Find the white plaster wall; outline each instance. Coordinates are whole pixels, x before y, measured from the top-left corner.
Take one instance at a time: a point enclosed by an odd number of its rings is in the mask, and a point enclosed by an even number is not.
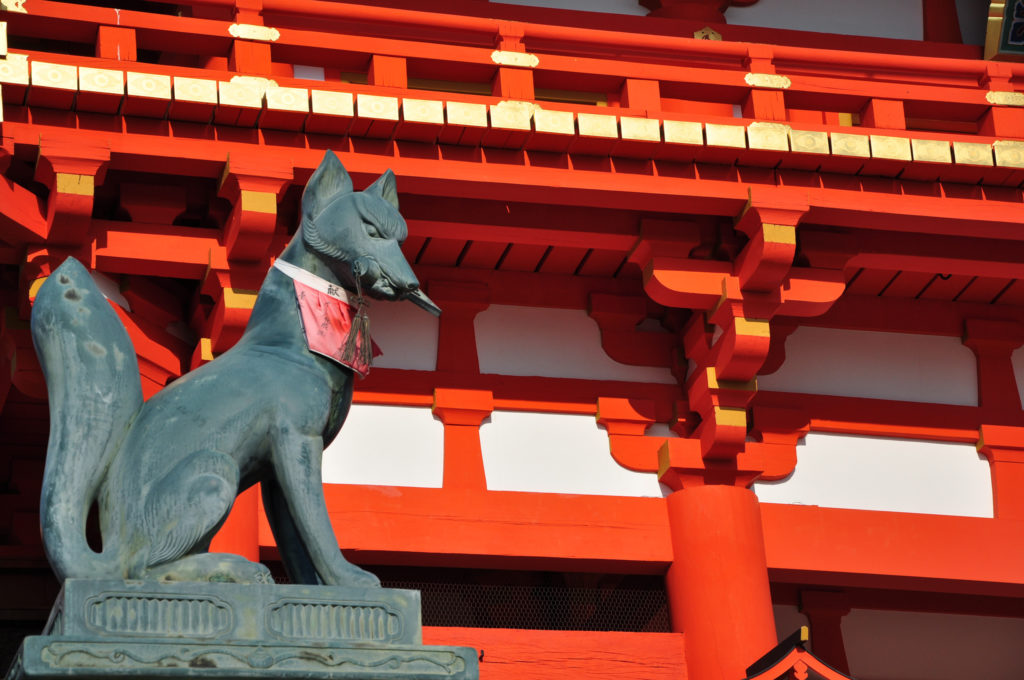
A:
[[[1024,638],[1024,619],[1018,618],[853,609],[841,623],[851,675],[859,680],[962,680],[968,678],[991,680],[1020,680],[1024,675],[1024,661],[1021,654],[1021,642]]]
[[[797,464],[793,474],[781,481],[756,483],[753,487],[761,502],[812,505],[826,507],[982,517],[994,517],[990,465],[971,445],[917,440],[897,439],[811,432],[797,448]]]
[[[1024,346],[1015,350],[1011,356],[1014,373],[1018,390],[1022,403],[1024,403]]]
[[[854,35],[919,40],[923,38],[922,0],[792,0],[763,0],[747,7],[730,7],[725,14],[728,24]]]
[[[601,348],[599,327],[584,311],[501,305],[493,305],[476,316],[475,328],[481,373],[664,383],[674,383],[675,379],[667,368],[631,366],[614,361]]]
[[[644,16],[649,11],[640,6],[638,0],[491,0],[498,3],[507,4],[588,11]]]
[[[529,412],[495,411],[480,429],[480,440],[488,490],[497,490],[599,495],[660,497],[663,493],[656,474],[630,471],[618,465],[611,456],[607,433],[598,426],[594,416]]]
[[[977,370],[974,355],[958,338],[899,333],[846,330],[803,326],[797,329],[786,341],[786,360],[778,371],[758,378],[759,389],[764,390],[977,406]]]
[[[383,354],[374,358],[373,367],[408,369],[430,371],[435,370],[438,344],[438,334],[439,322],[438,318],[424,311],[407,301],[397,302],[374,301],[370,309],[371,335]]]
[[[323,458],[323,482],[328,483],[342,483],[441,488],[443,478],[443,424],[432,415],[430,408],[358,404],[353,404],[346,422],[339,435],[325,450]]]

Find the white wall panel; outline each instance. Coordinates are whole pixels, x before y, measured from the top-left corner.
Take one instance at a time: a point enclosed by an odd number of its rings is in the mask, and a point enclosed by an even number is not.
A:
[[[977,402],[977,370],[974,355],[958,338],[899,333],[860,331],[803,326],[797,329],[786,341],[786,359],[779,371],[758,378],[759,389],[768,390],[976,406]]]
[[[600,343],[600,332],[596,323],[582,310],[553,309],[500,305],[493,305],[476,316],[475,326],[481,373],[666,383],[674,383],[675,379],[667,368],[631,366],[614,361],[603,350]]]
[[[811,432],[797,448],[797,464],[793,474],[781,481],[756,483],[753,488],[762,502],[811,505],[826,507],[982,517],[993,517],[993,504],[990,467],[986,459],[978,454],[972,445],[927,441]]]
[[[443,424],[432,415],[430,408],[358,404],[353,404],[347,420],[339,435],[323,453],[323,481],[327,483],[342,483],[441,488],[443,478]]]
[[[618,465],[611,456],[607,433],[597,425],[594,416],[527,412],[495,411],[479,430],[488,490],[501,490],[578,494],[659,497],[663,495],[656,474],[630,471]]]
[[[747,7],[730,7],[725,14],[728,24],[853,35],[920,40],[923,36],[922,5],[920,0],[858,0],[854,3],[847,0],[766,0]]]
[[[1024,638],[1024,619],[1018,618],[853,609],[842,621],[842,629],[851,675],[859,680],[959,680],[974,678],[989,680],[1018,680],[1024,676],[1024,662],[1021,655],[1021,642]]]
[[[395,302],[373,301],[370,310],[371,336],[384,354],[374,359],[373,367],[380,367],[433,371],[436,367],[439,319],[407,301]]]

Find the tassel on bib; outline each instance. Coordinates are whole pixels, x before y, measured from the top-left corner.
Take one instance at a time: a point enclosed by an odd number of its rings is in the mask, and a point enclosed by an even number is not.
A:
[[[352,320],[352,324],[341,352],[341,362],[350,366],[364,366],[368,368],[372,365],[373,353],[372,343],[370,339],[370,323],[368,312],[369,303],[362,294],[361,286],[358,276],[355,280],[357,293],[356,300],[356,312]]]

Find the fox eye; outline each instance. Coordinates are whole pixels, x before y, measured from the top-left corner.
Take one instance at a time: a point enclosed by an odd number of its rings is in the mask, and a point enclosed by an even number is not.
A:
[[[380,232],[374,224],[366,223],[366,231],[368,235],[372,238],[383,238]]]

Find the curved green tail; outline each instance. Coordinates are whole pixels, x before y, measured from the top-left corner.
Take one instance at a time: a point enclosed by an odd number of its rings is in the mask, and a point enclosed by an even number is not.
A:
[[[104,536],[103,553],[97,553],[88,546],[85,530],[87,515],[97,496],[108,467],[143,400],[136,357],[131,340],[117,316],[82,264],[70,257],[41,285],[32,310],[31,331],[49,394],[50,431],[41,498],[40,519],[46,554],[58,578],[118,577],[116,537]]]

